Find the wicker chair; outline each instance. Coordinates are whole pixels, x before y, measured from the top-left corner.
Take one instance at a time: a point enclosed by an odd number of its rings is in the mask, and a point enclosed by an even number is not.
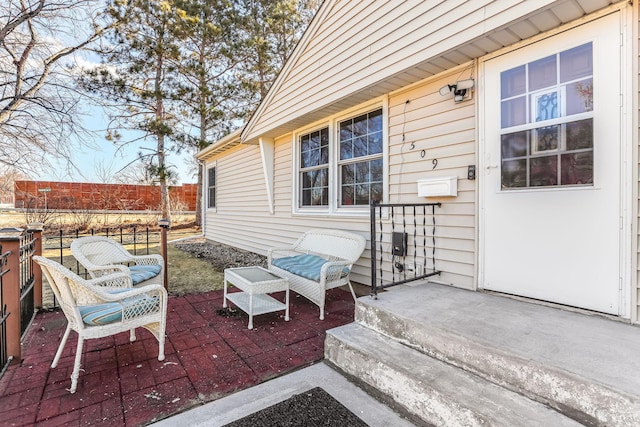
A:
[[[83,279],[57,262],[38,256],[33,256],[34,261],[40,265],[45,276],[53,291],[68,322],[67,327],[51,366],[56,368],[71,330],[77,331],[78,340],[73,371],[72,372],[70,393],[76,392],[84,340],[100,338],[130,330],[130,341],[136,340],[135,328],[142,327],[148,330],[157,338],[159,346],[158,361],[164,360],[164,351],[167,305],[167,292],[161,285],[150,285],[133,289],[129,274],[120,272],[88,280]]]
[[[133,286],[143,286],[151,284],[164,284],[164,261],[161,255],[154,254],[146,255],[132,255],[119,243],[112,239],[104,236],[88,236],[75,239],[71,244],[71,252],[77,260],[89,273],[94,278],[117,272],[129,272],[132,277]]]
[[[304,233],[292,246],[273,248],[268,251],[268,268],[277,275],[289,279],[290,289],[307,298],[320,307],[320,319],[324,320],[324,311],[326,291],[333,288],[348,285],[354,299],[356,295],[350,282],[349,277],[353,263],[358,260],[365,248],[366,239],[360,235],[344,231],[325,229],[313,229]]]

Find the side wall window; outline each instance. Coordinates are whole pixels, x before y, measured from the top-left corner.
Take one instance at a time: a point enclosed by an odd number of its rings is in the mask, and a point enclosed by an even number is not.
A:
[[[208,187],[207,208],[216,208],[216,168],[215,166],[208,169],[207,175],[208,183]]]
[[[321,206],[327,206],[329,203],[329,135],[328,126],[319,130],[299,136],[300,158],[300,207]]]

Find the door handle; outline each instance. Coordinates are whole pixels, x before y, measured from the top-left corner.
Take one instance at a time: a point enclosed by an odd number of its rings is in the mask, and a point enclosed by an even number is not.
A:
[[[497,169],[498,167],[498,165],[488,165],[485,167],[486,171],[486,175],[490,175],[492,169]]]

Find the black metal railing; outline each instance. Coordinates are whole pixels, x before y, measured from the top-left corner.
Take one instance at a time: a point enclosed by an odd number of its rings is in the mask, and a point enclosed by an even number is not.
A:
[[[21,315],[20,319],[21,329],[21,336],[22,338],[33,320],[36,313],[34,301],[34,285],[33,262],[32,258],[34,254],[36,241],[32,232],[27,232],[20,239],[19,265],[20,271],[20,307]]]
[[[71,242],[79,237],[100,235],[112,238],[124,246],[135,255],[151,253],[151,248],[155,245],[160,245],[160,231],[151,231],[148,226],[141,229],[137,227],[117,227],[119,228],[95,229],[81,232],[77,229],[70,232],[62,229],[52,232],[48,232],[43,239],[43,256],[56,259],[61,264],[75,272],[82,277],[89,278],[89,274],[72,256],[69,251]],[[48,295],[44,304],[48,308],[59,306],[58,305],[54,295],[45,286],[43,290]]]
[[[10,314],[7,310],[7,307],[3,298],[3,276],[9,271],[7,267],[9,255],[12,253],[8,251],[4,253],[2,251],[2,247],[0,244],[0,376],[1,378],[12,359],[8,354],[7,349],[7,329],[6,327],[7,319]]]
[[[435,209],[442,205],[438,203],[404,204],[383,204],[373,203],[370,208],[371,244],[371,278],[372,296],[377,295],[377,290],[422,279],[441,274],[436,268],[436,218]]]

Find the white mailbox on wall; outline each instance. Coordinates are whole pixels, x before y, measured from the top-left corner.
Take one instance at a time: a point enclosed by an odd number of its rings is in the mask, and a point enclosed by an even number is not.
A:
[[[457,184],[458,176],[445,176],[443,177],[438,177],[423,179],[417,181],[418,197],[438,197],[457,196]]]

